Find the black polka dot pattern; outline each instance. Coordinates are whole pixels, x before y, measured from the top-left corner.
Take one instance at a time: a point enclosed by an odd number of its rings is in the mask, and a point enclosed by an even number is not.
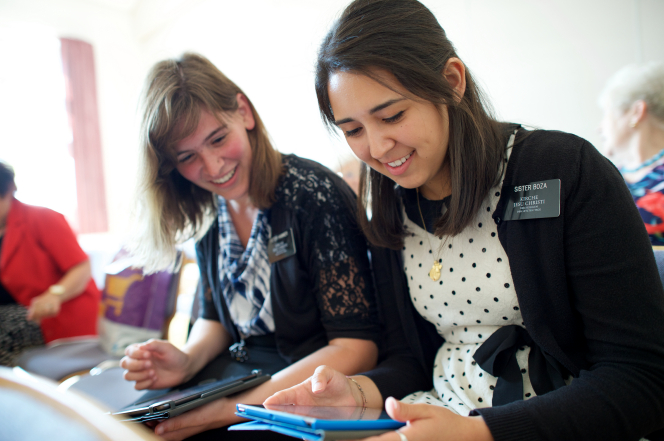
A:
[[[443,405],[463,414],[474,408],[490,405],[496,379],[482,370],[472,357],[481,344],[500,327],[509,324],[521,325],[523,321],[513,285],[509,263],[498,237],[497,227],[491,215],[501,195],[498,187],[487,196],[488,203],[478,212],[476,221],[457,236],[440,238],[430,234],[427,239],[423,230],[410,218],[405,221],[410,232],[415,231],[415,236],[406,237],[404,255],[408,257],[410,270],[406,269],[413,304],[418,312],[436,327],[437,332],[444,338],[443,351],[438,352],[434,369],[434,390],[430,392],[420,392],[407,397],[404,401]],[[430,280],[431,254],[442,265],[439,280]],[[520,369],[527,369],[527,358],[530,348],[526,347],[524,351],[517,352]],[[535,395],[529,380],[524,383],[524,399]],[[415,300],[415,292],[420,299]]]

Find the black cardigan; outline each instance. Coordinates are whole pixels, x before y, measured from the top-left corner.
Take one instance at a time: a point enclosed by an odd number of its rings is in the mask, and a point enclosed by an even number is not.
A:
[[[269,212],[272,237],[292,228],[297,253],[271,265],[270,285],[277,349],[284,360],[292,363],[327,345],[329,340],[336,338],[353,338],[380,341],[374,294],[367,253],[367,244],[356,222],[355,211],[355,196],[346,183],[333,172],[317,163],[291,155],[284,155],[285,174],[281,178],[276,191],[276,200]],[[220,321],[229,332],[234,342],[240,342],[240,335],[232,320],[221,290],[218,266],[219,241],[218,222],[215,221],[204,237],[197,244],[197,254],[203,287],[201,291],[201,317]],[[339,284],[344,277],[348,278],[345,285]],[[321,281],[323,274],[329,281]]]
[[[517,296],[526,328],[537,345],[567,368],[575,376],[570,385],[531,399],[479,410],[495,440],[635,440],[664,427],[664,293],[648,238],[632,199],[619,173],[612,164],[583,139],[562,132],[534,131],[524,138],[519,134],[508,165],[500,199],[493,216],[497,224],[499,239],[508,256]],[[393,396],[400,398],[415,391],[432,389],[433,358],[443,341],[432,325],[419,316],[410,302],[400,252],[373,249],[375,274],[391,272],[390,280],[376,278],[382,320],[385,326],[385,339],[381,363],[366,375],[373,379],[384,397]],[[555,218],[511,221],[501,220],[509,194],[514,186],[550,179],[561,179],[561,214]]]

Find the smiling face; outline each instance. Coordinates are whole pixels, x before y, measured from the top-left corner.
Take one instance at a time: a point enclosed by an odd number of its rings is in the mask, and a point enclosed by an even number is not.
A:
[[[253,115],[246,99],[242,94],[238,94],[238,108],[235,112],[217,117],[205,109],[201,110],[198,126],[194,132],[176,144],[177,170],[183,177],[202,188],[230,200],[248,200],[252,158],[252,150],[247,131],[253,129],[255,122]]]
[[[406,98],[407,93],[391,74],[380,72],[380,77],[390,88],[364,75],[345,72],[337,72],[331,75],[328,87],[329,98],[336,124],[343,132],[350,147],[356,156],[376,171],[388,177],[404,188],[421,188],[422,194],[429,199],[440,199],[450,194],[449,181],[449,168],[445,160],[449,136],[449,121],[446,106],[437,107],[433,103]]]

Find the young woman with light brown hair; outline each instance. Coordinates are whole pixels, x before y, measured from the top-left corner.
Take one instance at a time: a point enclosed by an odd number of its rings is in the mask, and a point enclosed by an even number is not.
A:
[[[366,243],[355,220],[353,191],[335,174],[318,164],[292,155],[282,155],[272,147],[262,122],[249,98],[208,60],[199,55],[185,54],[181,58],[157,63],[149,74],[144,101],[142,153],[145,162],[141,194],[143,227],[134,251],[150,271],[172,264],[175,244],[194,236],[197,241],[197,256],[201,274],[201,312],[182,351],[165,341],[153,341],[129,346],[121,363],[127,380],[135,381],[137,389],[161,389],[188,381],[213,359],[221,371],[211,372],[217,379],[232,370],[260,368],[273,376],[269,381],[246,392],[218,400],[156,425],[155,432],[166,439],[180,439],[239,421],[234,414],[236,402],[260,402],[276,391],[300,382],[319,364],[328,364],[349,375],[375,366],[377,354],[378,327]],[[224,440],[236,436],[247,440],[247,434],[224,433]],[[203,436],[218,437],[213,431]]]

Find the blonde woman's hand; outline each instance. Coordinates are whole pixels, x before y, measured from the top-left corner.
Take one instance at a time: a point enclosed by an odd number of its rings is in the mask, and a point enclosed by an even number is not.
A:
[[[238,422],[238,418],[233,414],[236,410],[236,402],[228,398],[221,398],[175,417],[159,422],[154,429],[155,434],[166,440],[172,441],[183,440],[201,432],[230,425]]]
[[[139,390],[146,389],[158,389],[175,386],[190,378],[194,374],[189,372],[189,356],[170,343],[164,340],[151,339],[146,342],[131,345],[126,348],[125,355],[121,360],[120,366],[125,369],[124,378],[128,381],[136,381],[135,389]]]

